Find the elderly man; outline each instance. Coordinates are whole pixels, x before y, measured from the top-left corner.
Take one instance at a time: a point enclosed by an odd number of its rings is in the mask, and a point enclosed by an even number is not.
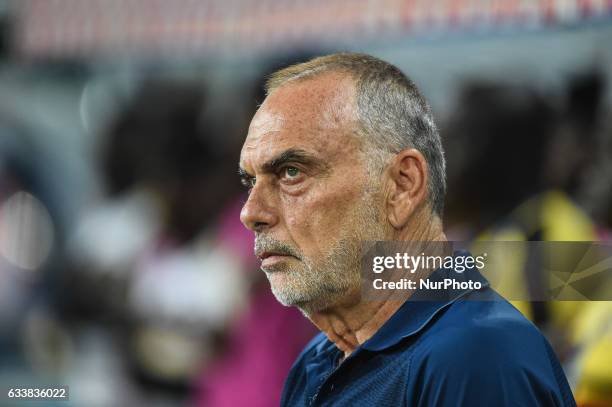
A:
[[[322,331],[304,350],[288,374],[281,405],[386,406],[567,406],[576,405],[560,366],[545,338],[519,312],[485,285],[479,290],[448,291],[444,301],[369,301],[362,297],[360,269],[363,241],[446,241],[441,220],[445,189],[445,163],[441,143],[429,105],[414,85],[397,67],[368,55],[344,53],[322,57],[275,72],[267,83],[267,97],[252,120],[241,154],[240,175],[250,194],[241,212],[241,221],[255,233],[255,252],[278,300],[284,305],[297,307]]]

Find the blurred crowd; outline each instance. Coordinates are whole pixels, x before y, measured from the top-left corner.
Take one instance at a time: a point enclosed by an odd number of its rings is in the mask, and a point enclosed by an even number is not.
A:
[[[238,215],[245,197],[236,174],[239,151],[251,116],[263,99],[262,82],[271,69],[306,57],[274,62],[243,87],[234,110],[215,115],[216,95],[201,81],[148,74],[97,128],[90,167],[98,184],[77,208],[65,204],[75,198],[53,163],[74,152],[69,145],[49,150],[50,143],[39,140],[52,137],[0,105],[0,384],[39,385],[53,383],[70,385],[71,405],[104,406],[121,405],[278,406],[282,384],[293,361],[316,330],[296,309],[284,308],[275,301],[253,255],[253,236],[241,226]],[[610,80],[596,68],[569,76],[559,91],[481,79],[464,80],[446,112],[438,117],[448,162],[448,191],[444,223],[451,240],[612,241],[612,107],[606,99]],[[515,305],[545,332],[559,354],[581,407],[612,405],[612,301],[522,302]],[[531,276],[519,280],[529,285]]]
[[[240,223],[239,214],[245,195],[237,179],[238,138],[216,133],[225,124],[202,116],[209,101],[203,85],[189,81],[154,78],[143,80],[124,107],[103,125],[95,162],[91,163],[100,175],[100,193],[79,213],[69,215],[71,226],[61,222],[53,189],[58,179],[50,180],[44,154],[36,150],[35,138],[28,138],[27,124],[2,116],[0,144],[0,249],[0,382],[7,384],[67,383],[75,405],[180,405],[185,403],[207,406],[266,406],[279,404],[282,385],[293,360],[316,331],[296,309],[286,309],[276,302],[253,254],[253,236]],[[264,97],[258,82],[245,100],[247,114],[237,114],[227,120],[242,120],[238,131],[246,135],[249,117]]]
[[[609,245],[612,240],[612,127],[610,108],[604,101],[607,83],[596,69],[574,75],[568,79],[564,93],[553,98],[529,88],[479,82],[466,84],[460,94],[452,114],[444,124],[444,139],[448,156],[448,193],[446,223],[452,240],[521,241],[604,242]],[[564,365],[579,406],[603,406],[612,404],[612,301],[588,301],[586,296],[582,301],[513,301],[514,305],[544,332]],[[526,256],[509,264],[502,265],[505,276],[513,285],[509,292],[534,292],[547,276],[543,270],[528,264],[531,260]],[[577,253],[553,253],[565,267],[577,267],[585,253],[579,249]],[[597,288],[606,300],[612,288],[609,283]]]

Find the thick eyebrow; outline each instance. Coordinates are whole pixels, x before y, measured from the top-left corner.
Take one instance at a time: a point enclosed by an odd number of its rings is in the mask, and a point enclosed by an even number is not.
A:
[[[273,158],[262,165],[262,171],[265,173],[276,173],[283,166],[289,163],[294,163],[308,165],[322,166],[322,163],[313,155],[301,149],[289,149],[276,156],[278,157]]]
[[[313,166],[321,169],[325,169],[328,167],[313,155],[304,150],[291,148],[266,162],[262,166],[262,172],[267,173],[275,173],[279,171],[281,167],[289,163],[294,163]],[[249,186],[254,176],[250,174],[244,169],[241,166],[238,170],[241,181],[244,185]]]

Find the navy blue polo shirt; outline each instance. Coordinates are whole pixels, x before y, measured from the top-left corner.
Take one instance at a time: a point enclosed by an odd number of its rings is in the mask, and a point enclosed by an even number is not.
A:
[[[441,290],[434,299],[417,300],[418,296],[405,302],[379,330],[341,363],[342,352],[322,333],[315,337],[300,355],[291,370],[285,384],[281,406],[488,406],[576,406],[575,402],[561,367],[549,344],[536,327],[509,303],[488,286],[486,279],[474,268],[459,275],[452,270],[439,269],[429,279],[440,280],[450,276],[458,281],[480,281],[484,287],[479,290]]]

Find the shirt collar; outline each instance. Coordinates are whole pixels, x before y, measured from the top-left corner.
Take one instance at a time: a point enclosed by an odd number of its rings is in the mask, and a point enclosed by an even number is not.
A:
[[[394,345],[405,338],[418,333],[424,329],[435,316],[460,298],[476,290],[473,289],[451,289],[421,291],[417,290],[374,335],[362,345],[363,349],[371,351],[381,351]],[[470,268],[461,273],[451,269],[440,268],[434,272],[426,279],[433,282],[442,281],[446,278],[451,278],[458,282],[466,282],[470,280],[481,283],[483,288],[489,285],[485,277],[475,268]],[[462,250],[454,252],[454,256],[467,256],[469,252]]]

